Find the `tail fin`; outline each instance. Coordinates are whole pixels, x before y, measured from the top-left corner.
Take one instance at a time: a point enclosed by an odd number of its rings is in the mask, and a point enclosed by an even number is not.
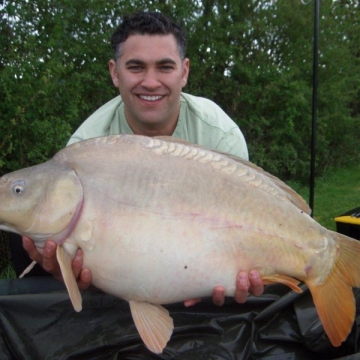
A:
[[[340,346],[350,332],[355,319],[355,301],[352,287],[360,287],[360,241],[352,239],[344,235],[333,232],[332,233],[339,245],[339,256],[334,266],[332,271],[321,286],[307,281],[307,284],[311,292],[319,317],[328,336],[333,346]]]

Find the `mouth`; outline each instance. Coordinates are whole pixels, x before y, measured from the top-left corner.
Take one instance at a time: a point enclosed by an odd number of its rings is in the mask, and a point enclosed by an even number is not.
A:
[[[154,102],[162,99],[163,97],[164,99],[164,96],[158,95],[153,96],[147,95],[138,95],[139,98],[146,101]]]

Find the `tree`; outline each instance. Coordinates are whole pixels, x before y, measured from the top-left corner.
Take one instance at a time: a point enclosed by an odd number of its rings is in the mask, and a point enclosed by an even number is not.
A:
[[[187,31],[189,42],[188,53],[191,65],[189,81],[185,91],[215,100],[238,123],[248,142],[251,160],[283,179],[308,180],[310,153],[312,70],[313,7],[302,5],[301,0],[274,1],[260,0],[206,0],[189,2],[184,0],[160,0],[151,2],[143,0],[130,0],[120,3],[114,0],[70,1],[34,0],[2,1],[0,8],[1,23],[0,36],[0,95],[3,100],[0,104],[0,172],[3,173],[44,161],[65,145],[70,135],[93,111],[116,95],[108,74],[107,64],[112,55],[108,40],[121,15],[143,9],[160,11],[178,21]],[[321,2],[318,133],[317,170],[320,175],[330,166],[346,165],[347,161],[358,161],[360,94],[359,68],[360,20],[359,2],[351,0]]]

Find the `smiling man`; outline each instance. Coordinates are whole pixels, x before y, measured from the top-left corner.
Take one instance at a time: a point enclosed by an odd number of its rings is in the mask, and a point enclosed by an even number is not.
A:
[[[185,56],[186,50],[186,37],[183,31],[171,20],[156,12],[140,12],[132,16],[125,17],[114,33],[111,42],[115,58],[109,61],[109,70],[114,86],[119,89],[120,95],[108,102],[87,119],[71,137],[68,144],[94,137],[125,133],[149,136],[174,136],[206,147],[223,151],[248,159],[248,152],[245,140],[239,128],[218,105],[207,99],[183,93],[182,89],[187,84],[190,62]],[[41,264],[45,270],[60,278],[61,274],[55,257],[56,244],[50,240],[46,243],[43,256],[38,253],[32,241],[24,237],[23,244],[31,259]],[[259,296],[263,291],[263,285],[257,270],[247,273],[239,270],[239,274],[235,280],[236,286],[235,300],[241,303],[247,300],[248,291]],[[82,269],[82,254],[80,249],[73,262],[73,269],[79,285],[83,289],[90,285],[91,275],[88,269]],[[218,285],[213,292],[214,304],[222,305],[224,301],[224,289]],[[194,299],[184,302],[187,306],[192,305],[201,299]]]
[[[124,110],[126,121],[134,133],[151,136],[158,135],[172,135],[176,127],[180,111],[180,97],[182,88],[186,85],[189,72],[189,60],[180,58],[175,38],[171,35],[132,35],[121,46],[117,59],[109,61],[109,68],[113,83],[118,89],[125,105]]]
[[[122,133],[152,136],[165,135],[177,137],[206,147],[223,151],[248,159],[248,152],[246,143],[243,135],[236,123],[215,103],[207,99],[182,92],[188,80],[190,61],[186,56],[186,36],[179,26],[159,13],[153,12],[141,12],[129,17],[125,17],[120,25],[115,31],[111,40],[114,57],[109,63],[109,70],[114,86],[118,88],[120,95],[103,106],[87,119],[71,137],[68,144],[88,138]]]

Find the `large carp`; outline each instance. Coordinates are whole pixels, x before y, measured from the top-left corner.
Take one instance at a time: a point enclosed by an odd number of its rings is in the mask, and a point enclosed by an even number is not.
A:
[[[339,346],[350,332],[355,317],[355,304],[352,287],[360,286],[360,242],[325,229],[309,216],[309,209],[303,199],[278,179],[245,161],[180,142],[138,136],[120,135],[82,141],[62,150],[45,163],[11,173],[0,178],[0,228],[31,237],[41,252],[45,239],[52,239],[58,243],[57,255],[70,297],[76,310],[81,311],[81,296],[71,270],[71,260],[79,247],[84,251],[84,267],[91,269],[94,286],[128,301],[135,324],[146,346],[155,353],[161,353],[172,333],[173,323],[168,311],[160,305],[211,295],[213,287],[223,285],[228,296],[234,296],[236,275],[239,270],[257,269],[265,283],[277,282],[285,284],[297,291],[299,281],[305,282],[309,288],[325,331],[334,346]]]

